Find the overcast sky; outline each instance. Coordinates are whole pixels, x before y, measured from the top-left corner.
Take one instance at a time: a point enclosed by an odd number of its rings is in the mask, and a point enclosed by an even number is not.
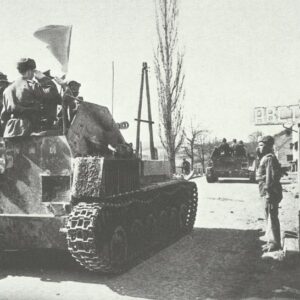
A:
[[[280,126],[258,128],[253,125],[253,107],[261,106],[296,104],[300,98],[300,1],[276,0],[189,0],[180,2],[180,44],[185,50],[184,66],[186,77],[185,85],[186,95],[184,113],[186,124],[191,118],[206,128],[212,130],[213,136],[242,139],[246,140],[248,133],[261,128],[265,133],[282,130]],[[22,0],[6,1],[0,0],[0,35],[1,39],[0,56],[0,71],[8,74],[10,80],[14,80],[18,75],[15,69],[15,64],[18,58],[27,56],[35,59],[39,70],[51,69],[53,74],[59,74],[59,65],[41,42],[33,37],[33,32],[40,27],[51,24],[73,25],[68,79],[74,78],[82,83],[82,95],[86,100],[110,107],[111,102],[112,60],[115,64],[115,105],[114,116],[117,121],[128,120],[130,127],[125,134],[128,140],[135,141],[136,123],[132,120],[136,117],[137,111],[142,61],[147,61],[150,67],[150,83],[153,112],[157,128],[157,105],[156,84],[153,65],[153,50],[156,44],[154,9],[154,2],[149,0],[39,0]]]

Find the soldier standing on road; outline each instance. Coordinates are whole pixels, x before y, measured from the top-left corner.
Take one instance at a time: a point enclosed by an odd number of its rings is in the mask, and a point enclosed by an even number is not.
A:
[[[190,172],[190,163],[184,158],[183,157],[182,170],[183,174],[188,175]]]
[[[279,203],[282,199],[282,189],[280,181],[281,175],[281,169],[280,164],[278,160],[273,152],[274,138],[271,136],[266,136],[261,139],[258,148],[263,157],[261,158],[257,174],[258,176],[259,188],[260,196],[264,199],[265,203],[265,214],[267,222],[267,229],[270,228],[271,233],[267,237],[267,244],[263,246],[263,251],[275,251],[281,249],[281,245],[280,226],[278,215],[278,207]],[[268,231],[266,229],[266,234]]]

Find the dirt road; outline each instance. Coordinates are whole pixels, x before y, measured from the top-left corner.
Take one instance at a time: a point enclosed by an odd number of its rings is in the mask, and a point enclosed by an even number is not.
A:
[[[193,233],[136,266],[126,273],[119,276],[111,277],[88,273],[80,270],[67,255],[51,251],[44,253],[12,253],[7,255],[5,264],[0,269],[0,300],[8,299],[13,300],[76,299],[109,299],[244,299],[300,299],[300,262],[294,259],[283,262],[279,262],[261,259],[260,243],[258,230],[264,227],[262,203],[258,197],[257,185],[244,182],[223,182],[211,184],[207,184],[204,178],[198,178],[197,182],[199,191],[199,204],[196,223]],[[297,201],[290,192],[285,192],[284,199],[281,204],[280,216],[283,230],[295,230],[297,225],[297,218],[298,206]]]

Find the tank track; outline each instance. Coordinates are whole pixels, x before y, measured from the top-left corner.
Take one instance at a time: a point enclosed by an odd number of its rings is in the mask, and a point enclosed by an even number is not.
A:
[[[182,181],[176,183],[161,185],[132,192],[112,196],[99,203],[92,203],[80,202],[74,206],[66,225],[68,249],[75,260],[82,266],[91,271],[107,273],[120,273],[146,255],[150,254],[155,249],[161,248],[171,243],[192,230],[196,217],[198,197],[196,183]]]

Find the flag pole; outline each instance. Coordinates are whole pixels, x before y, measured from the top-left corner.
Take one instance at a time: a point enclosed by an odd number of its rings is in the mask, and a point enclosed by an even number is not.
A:
[[[114,111],[114,61],[112,61],[112,101],[111,105],[112,115],[113,117]]]

